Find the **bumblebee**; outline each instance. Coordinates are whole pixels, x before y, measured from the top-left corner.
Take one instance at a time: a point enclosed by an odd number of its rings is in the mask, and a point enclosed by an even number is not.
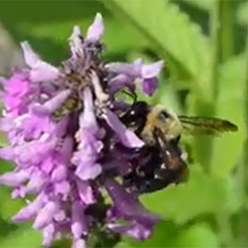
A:
[[[128,190],[138,192],[139,194],[153,192],[165,188],[172,183],[177,184],[186,181],[188,177],[189,171],[186,161],[185,152],[180,148],[179,143],[181,134],[185,132],[192,135],[197,134],[217,135],[223,132],[230,131],[237,131],[238,129],[236,125],[226,120],[210,117],[202,117],[198,116],[194,117],[178,115],[166,110],[160,106],[149,106],[146,102],[140,101],[136,101],[120,118],[125,125],[134,132],[145,142],[145,146],[134,151],[130,163],[130,169],[123,177],[123,184]]]

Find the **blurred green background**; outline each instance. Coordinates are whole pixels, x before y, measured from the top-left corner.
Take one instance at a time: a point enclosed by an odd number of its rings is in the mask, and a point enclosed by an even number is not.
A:
[[[137,242],[125,237],[115,247],[248,247],[248,200],[247,196],[248,176],[248,146],[247,142],[248,96],[248,39],[247,35],[248,15],[248,3],[244,1],[230,0],[148,0],[68,1],[55,0],[51,1],[0,1],[0,70],[2,74],[8,74],[11,66],[23,64],[18,42],[28,40],[35,50],[45,59],[56,65],[70,54],[66,39],[70,36],[73,25],[80,25],[84,33],[98,11],[103,15],[106,29],[104,39],[107,49],[105,56],[106,61],[131,61],[139,56],[149,62],[164,59],[166,65],[161,77],[159,90],[154,97],[146,100],[152,103],[160,103],[178,113],[201,115],[210,115],[228,119],[239,125],[239,131],[212,139],[205,137],[183,137],[183,143],[189,153],[191,175],[188,183],[176,187],[172,186],[165,190],[144,196],[142,200],[147,208],[164,216],[164,221],[157,226],[151,239],[143,242]],[[0,247],[40,247],[41,239],[40,234],[32,230],[31,223],[16,225],[8,220],[23,205],[22,201],[10,199],[10,191],[1,185],[0,190]],[[2,161],[0,172],[6,171],[9,165]],[[66,247],[63,243],[60,247]]]

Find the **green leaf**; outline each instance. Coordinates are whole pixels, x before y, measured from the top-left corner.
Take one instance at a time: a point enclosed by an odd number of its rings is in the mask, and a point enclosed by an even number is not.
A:
[[[210,11],[212,8],[215,0],[204,0],[206,1],[198,0],[184,0],[185,2],[198,8],[201,9],[208,11]]]
[[[1,131],[0,132],[0,147],[4,147],[8,145],[8,140],[6,136],[6,134]]]
[[[12,199],[11,196],[11,189],[3,185],[0,185],[0,214],[3,219],[8,220],[15,214],[19,211],[22,206],[24,206],[24,200],[18,199]],[[13,164],[7,161],[1,160],[0,158],[0,174],[2,174],[13,169]]]
[[[226,133],[219,137],[215,138],[214,142],[213,151],[211,162],[211,172],[216,176],[220,177],[225,178],[230,172],[237,164],[241,155],[242,151],[242,147],[245,136],[244,118],[243,114],[244,102],[243,102],[245,75],[245,57],[241,56],[228,62],[221,67],[221,73],[219,82],[220,86],[219,97],[216,103],[216,116],[229,120],[237,125],[239,129],[238,132],[232,133]]]
[[[219,209],[224,209],[227,211],[238,211],[240,204],[236,203],[241,199],[233,199],[229,197],[235,197],[235,193],[228,180],[223,180],[206,175],[199,166],[195,165],[190,168],[191,173],[188,182],[177,186],[170,186],[166,189],[155,193],[142,196],[141,199],[145,206],[152,211],[163,216],[167,220],[172,220],[178,224],[184,223],[202,214],[208,214],[210,213],[215,214],[219,212]]]
[[[12,199],[10,189],[6,187],[1,185],[0,188],[0,213],[2,218],[6,220],[8,220],[20,210],[25,204],[24,200],[22,199]]]
[[[200,87],[206,87],[206,82],[208,82],[209,72],[209,62],[210,62],[208,41],[202,32],[199,26],[191,22],[186,14],[180,11],[178,6],[168,1],[155,0],[151,1],[133,0],[129,1],[113,0],[104,2],[106,6],[112,8],[116,7],[116,11],[120,17],[121,10],[124,18],[128,21],[132,21],[150,40],[153,47],[157,47],[157,51],[172,58],[176,61],[195,79],[195,83]],[[207,90],[201,92],[207,94]]]
[[[41,243],[40,232],[34,230],[30,227],[25,227],[18,229],[18,230],[11,233],[12,234],[8,236],[4,239],[1,239],[0,246],[0,248],[10,248],[14,247],[19,248],[28,248],[32,247],[33,248],[40,247]]]
[[[198,223],[188,228],[183,230],[180,234],[177,241],[176,247],[181,248],[186,248],[184,247],[193,248],[209,248],[207,247],[215,248],[219,247],[219,243],[218,236],[213,231],[208,224],[204,223]]]
[[[116,246],[117,248],[138,247],[138,248],[159,247],[169,248],[173,247],[176,248],[193,247],[197,248],[210,247],[218,247],[218,242],[219,244],[218,238],[214,232],[213,232],[208,224],[204,223],[200,223],[194,224],[190,226],[179,226],[170,221],[166,220],[161,222],[157,224],[153,231],[153,235],[148,239],[144,241],[136,241],[130,238],[124,237],[122,242]]]
[[[248,25],[248,3],[246,2],[242,3],[239,7],[237,13],[238,11],[237,15],[238,19],[241,24]]]

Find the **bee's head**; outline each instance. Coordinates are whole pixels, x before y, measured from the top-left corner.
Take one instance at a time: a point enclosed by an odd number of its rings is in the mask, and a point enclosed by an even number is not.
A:
[[[163,132],[168,140],[173,139],[179,136],[181,132],[182,128],[182,126],[176,114],[175,115],[172,111],[166,110],[161,108],[161,110],[158,115],[158,118],[159,120],[157,124],[163,131]]]
[[[148,112],[149,108],[148,104],[146,102],[142,101],[137,101],[139,102],[135,102],[131,107],[127,113],[128,114],[130,118],[135,118],[133,119],[139,118],[143,116]]]

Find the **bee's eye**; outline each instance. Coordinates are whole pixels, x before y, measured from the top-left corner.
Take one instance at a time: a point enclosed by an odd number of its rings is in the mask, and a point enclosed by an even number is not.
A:
[[[171,117],[169,113],[165,111],[162,111],[159,116],[163,121],[169,121],[167,120],[171,118]]]

